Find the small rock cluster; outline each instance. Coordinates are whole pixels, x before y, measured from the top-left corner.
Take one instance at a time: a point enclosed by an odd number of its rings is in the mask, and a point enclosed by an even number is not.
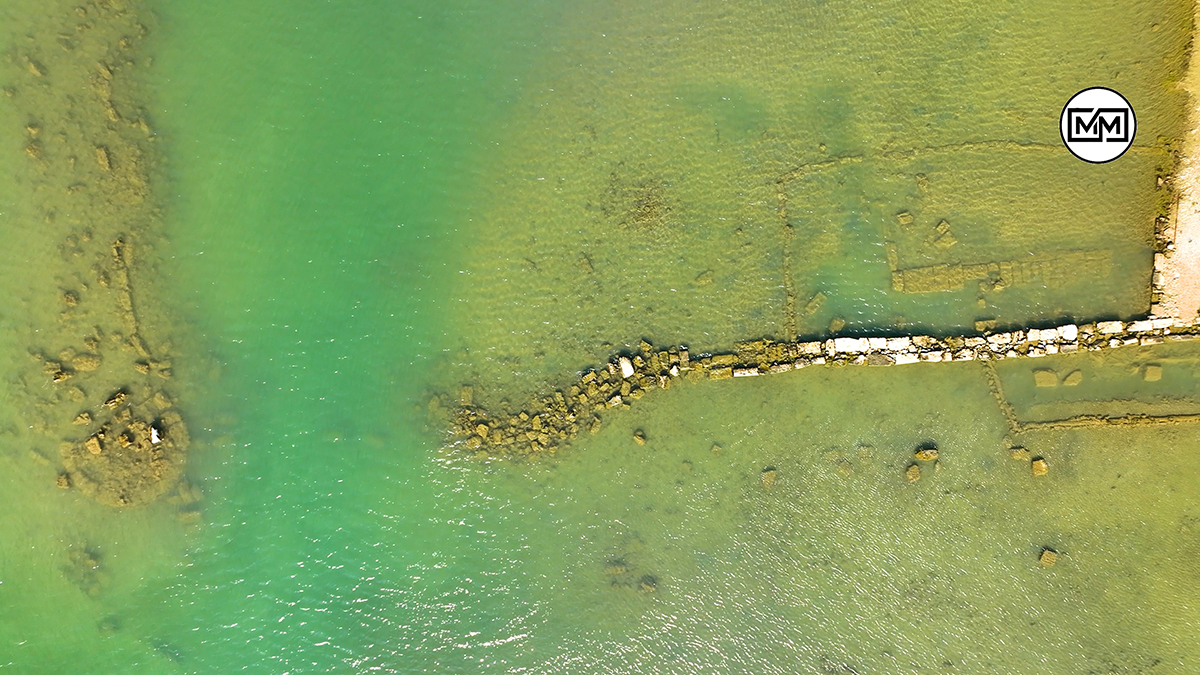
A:
[[[936,445],[932,443],[926,443],[915,450],[913,454],[914,461],[910,462],[905,469],[905,477],[908,482],[913,483],[919,481],[922,475],[922,471],[920,462],[932,462],[935,472],[941,470],[940,458],[940,453]]]
[[[950,361],[990,361],[1011,358],[1033,358],[1056,354],[1200,338],[1200,326],[1179,323],[1171,319],[1156,318],[1129,322],[1109,321],[990,333],[991,322],[983,322],[981,335],[968,336],[836,337],[823,340],[787,342],[760,340],[738,343],[732,353],[703,354],[694,358],[686,346],[659,349],[643,339],[636,354],[619,354],[602,367],[584,371],[576,383],[541,399],[535,409],[500,418],[473,404],[471,387],[465,387],[453,419],[452,433],[456,442],[483,459],[493,456],[528,456],[552,451],[577,436],[583,428],[595,433],[600,429],[602,412],[626,407],[651,391],[668,388],[681,378],[722,380],[781,373],[817,365],[860,365],[883,366]]]

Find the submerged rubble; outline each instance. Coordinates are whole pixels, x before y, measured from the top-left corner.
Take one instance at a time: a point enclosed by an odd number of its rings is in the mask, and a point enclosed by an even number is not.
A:
[[[778,342],[767,339],[738,343],[733,352],[693,355],[686,345],[661,349],[643,340],[635,352],[616,354],[605,366],[584,370],[574,384],[535,401],[534,409],[500,416],[475,405],[472,387],[464,387],[452,423],[452,441],[484,458],[499,456],[523,457],[553,452],[575,438],[584,427],[594,434],[600,429],[602,416],[616,408],[625,408],[654,390],[665,389],[681,379],[724,380],[778,374],[819,365],[891,366],[952,361],[990,362],[1010,358],[1036,358],[1054,354],[1111,349],[1129,345],[1146,345],[1200,338],[1200,325],[1181,323],[1166,317],[1132,321],[1106,321],[996,332],[985,331],[978,335],[939,337],[925,335],[900,336],[833,337],[821,340]],[[1034,371],[1038,386],[1059,386],[1058,374],[1046,368]],[[1061,383],[1072,387],[1082,376],[1075,370]]]
[[[13,412],[30,431],[32,445],[59,446],[61,465],[46,477],[61,489],[76,490],[106,505],[124,506],[148,503],[172,489],[182,471],[189,437],[165,381],[171,379],[171,310],[151,286],[160,264],[165,216],[158,186],[163,175],[156,135],[149,122],[146,74],[153,63],[146,40],[155,24],[153,12],[140,1],[86,0],[74,7],[48,7],[44,16],[29,25],[27,35],[0,58],[6,120],[26,143],[24,157],[13,165],[12,183],[24,189],[10,243],[24,252],[29,296],[18,304],[28,309],[28,332],[22,335],[32,360],[7,378],[24,389]],[[44,259],[33,252],[44,241],[58,243]]]

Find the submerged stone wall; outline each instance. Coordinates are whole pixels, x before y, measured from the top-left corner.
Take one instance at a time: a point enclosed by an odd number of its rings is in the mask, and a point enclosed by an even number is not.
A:
[[[537,401],[532,409],[501,417],[474,405],[472,387],[464,387],[454,414],[453,443],[475,453],[480,460],[495,456],[522,457],[554,452],[585,429],[595,434],[601,427],[604,412],[627,407],[656,389],[667,389],[681,379],[705,379],[718,380],[779,374],[814,366],[843,365],[891,366],[952,361],[993,361],[1015,358],[1036,358],[1054,354],[1114,349],[1128,346],[1158,344],[1168,340],[1200,340],[1200,325],[1167,318],[1152,318],[1133,321],[1105,321],[998,332],[982,331],[980,335],[939,337],[925,335],[901,336],[836,337],[820,340],[785,342],[762,340],[738,343],[733,352],[692,355],[686,346],[661,349],[643,341],[637,353],[616,355],[604,366],[584,371],[575,383]],[[1010,426],[1021,427],[1009,407],[998,393]]]

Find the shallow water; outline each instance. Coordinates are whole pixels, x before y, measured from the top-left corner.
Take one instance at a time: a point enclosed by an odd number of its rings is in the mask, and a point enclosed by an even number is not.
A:
[[[446,447],[428,399],[473,383],[479,401],[516,410],[640,338],[712,350],[760,336],[821,335],[839,317],[850,331],[968,331],[978,318],[1011,325],[1144,314],[1162,154],[1156,139],[1177,136],[1182,100],[1170,87],[1187,38],[1187,6],[1135,3],[1103,13],[1076,2],[1051,10],[1032,4],[625,5],[317,3],[170,2],[153,4],[149,111],[159,138],[165,237],[152,286],[173,315],[174,388],[194,437],[186,477],[202,496],[117,511],[55,486],[56,448],[21,418],[5,416],[0,457],[6,518],[0,521],[0,663],[11,672],[836,672],[1190,672],[1200,658],[1190,637],[1200,617],[1190,595],[1200,576],[1197,429],[1185,425],[1011,433],[978,363],[816,370],[735,382],[686,382],[607,415],[602,429],[552,457],[522,462],[475,462]],[[1200,412],[1198,348],[1172,344],[997,365],[1005,394],[1023,422],[1094,413]],[[12,307],[3,313],[5,382],[19,383],[36,322],[55,319],[22,288],[61,283],[59,243],[38,235],[19,183],[0,183],[0,227],[22,238],[0,271]],[[1085,167],[1057,144],[1055,115],[1070,93],[1097,80],[1119,88],[1138,108],[1139,144],[1117,164]],[[1099,253],[1002,290],[971,281],[947,292],[903,293],[892,288],[889,242],[899,269]],[[21,171],[20,119],[4,106],[2,168]],[[934,440],[942,455],[914,485],[903,478],[915,447]],[[1035,388],[1033,367],[1084,373],[1078,387]],[[1013,444],[1047,459],[1052,472],[1035,480]],[[21,0],[5,0],[6,26],[38,15]],[[929,232],[944,218],[958,243],[933,246]],[[1053,569],[1036,564],[1044,547],[1062,554]],[[8,387],[6,409],[20,411],[20,389]],[[1162,365],[1162,380],[1145,381],[1145,365]]]

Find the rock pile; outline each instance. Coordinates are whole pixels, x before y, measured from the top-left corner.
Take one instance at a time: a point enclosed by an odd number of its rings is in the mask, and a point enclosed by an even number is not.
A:
[[[693,369],[687,348],[655,349],[650,343],[643,341],[637,354],[616,356],[605,367],[586,370],[575,384],[540,400],[540,409],[531,413],[523,411],[505,418],[497,418],[473,404],[473,398],[466,387],[455,415],[454,431],[465,447],[487,457],[488,453],[520,456],[550,451],[573,438],[584,428],[595,434],[600,428],[600,412],[616,408],[626,408],[652,390],[668,388],[678,378]]]

